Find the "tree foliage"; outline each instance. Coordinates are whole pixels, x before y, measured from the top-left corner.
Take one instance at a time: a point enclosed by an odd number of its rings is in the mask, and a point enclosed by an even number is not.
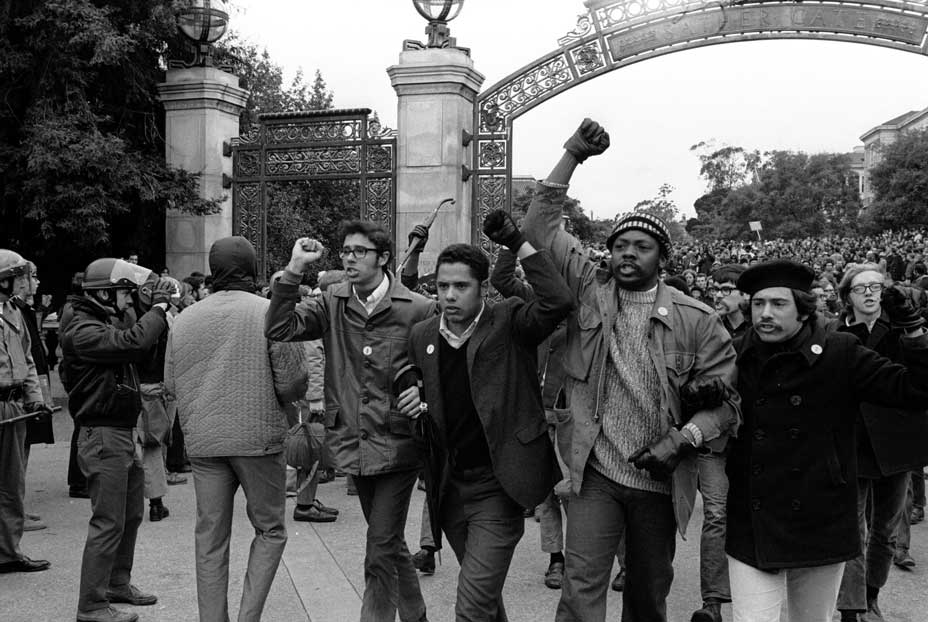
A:
[[[694,202],[697,218],[688,220],[686,230],[697,238],[744,239],[752,237],[749,227],[749,221],[761,221],[765,237],[794,238],[821,235],[851,235],[857,232],[860,205],[856,175],[850,170],[850,158],[845,154],[825,153],[810,155],[801,152],[772,151],[765,153],[755,161],[751,154],[745,167],[714,165],[706,172],[705,161],[702,169],[708,183],[708,192]],[[721,163],[731,156],[746,153],[741,148],[728,148],[717,160]],[[734,170],[737,174],[719,173]]]
[[[563,205],[563,214],[568,217],[566,225],[569,232],[580,240],[584,246],[594,247],[604,243],[610,232],[613,224],[612,220],[594,220],[589,218],[584,211],[579,200],[568,196]],[[512,201],[512,215],[518,222],[524,217],[534,196],[534,188],[530,187],[525,190],[516,194]]]
[[[882,148],[880,161],[870,172],[870,179],[875,195],[875,199],[867,211],[880,229],[903,227],[928,224],[928,128],[904,132],[892,143]]]
[[[164,215],[167,207],[203,214],[219,209],[217,202],[199,199],[197,176],[165,166],[162,111],[155,86],[164,79],[163,58],[167,45],[176,35],[174,11],[178,3],[167,0],[8,0],[0,10],[0,165],[0,246],[18,249],[37,262],[46,281],[64,284],[74,269],[101,255],[124,255],[135,249],[144,261],[161,263],[164,251]]]

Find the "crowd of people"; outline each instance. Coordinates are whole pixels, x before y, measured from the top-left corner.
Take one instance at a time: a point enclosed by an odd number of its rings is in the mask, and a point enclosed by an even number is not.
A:
[[[349,220],[340,231],[342,270],[309,277],[326,250],[315,238],[296,239],[288,265],[261,284],[253,245],[240,236],[217,240],[209,251],[209,277],[197,272],[180,281],[138,266],[138,257],[97,259],[75,278],[52,339],[42,337],[36,267],[15,251],[0,251],[0,572],[38,572],[51,563],[26,557],[18,545],[24,529],[42,527],[23,507],[29,442],[49,442],[49,360],[60,346],[59,372],[74,422],[69,495],[91,500],[92,510],[83,556],[76,619],[80,622],[135,622],[139,613],[113,604],[153,605],[157,598],[132,584],[135,543],[148,498],[150,521],[166,520],[166,487],[193,478],[197,505],[194,546],[199,620],[228,621],[229,548],[235,495],[241,487],[254,531],[237,619],[259,621],[287,540],[286,496],[295,495],[294,521],[332,522],[340,512],[315,498],[318,484],[345,473],[367,523],[361,621],[428,620],[417,572],[434,573],[434,553],[447,541],[459,563],[454,619],[501,622],[510,619],[501,597],[513,554],[531,514],[541,522],[541,550],[550,556],[543,583],[561,591],[555,621],[605,621],[609,587],[622,592],[623,621],[666,621],[677,534],[686,534],[697,495],[701,495],[700,603],[692,622],[719,622],[729,601],[736,622],[777,622],[785,609],[791,622],[827,622],[838,609],[843,622],[882,621],[879,598],[893,564],[912,569],[908,525],[924,520],[924,465],[928,464],[928,348],[924,230],[899,231],[859,238],[675,245],[664,222],[644,212],[619,218],[601,251],[583,246],[565,227],[561,209],[575,168],[610,147],[607,132],[587,119],[564,145],[562,157],[538,187],[521,227],[503,210],[487,214],[482,231],[501,249],[494,266],[478,246],[454,243],[439,251],[431,293],[419,286],[418,260],[429,234],[420,224],[409,235],[411,259],[394,275],[392,236],[376,223]],[[416,481],[426,490],[420,551],[411,555],[403,533]]]

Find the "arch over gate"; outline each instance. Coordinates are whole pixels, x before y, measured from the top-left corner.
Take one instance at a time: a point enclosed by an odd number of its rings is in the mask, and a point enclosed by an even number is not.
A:
[[[483,217],[492,209],[511,209],[513,122],[524,113],[568,89],[621,67],[683,50],[731,42],[776,39],[832,40],[874,45],[928,56],[928,0],[859,0],[855,2],[839,0],[800,0],[788,2],[773,0],[723,0],[712,2],[701,0],[586,0],[588,12],[579,16],[575,29],[558,40],[558,48],[494,84],[477,97],[474,122],[473,237],[489,250],[490,244],[480,230]]]

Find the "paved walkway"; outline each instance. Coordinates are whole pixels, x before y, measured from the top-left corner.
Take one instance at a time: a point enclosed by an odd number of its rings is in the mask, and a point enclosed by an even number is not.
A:
[[[43,573],[0,575],[0,622],[56,622],[74,619],[81,553],[90,512],[89,501],[69,499],[65,479],[71,424],[68,415],[58,413],[55,426],[58,444],[33,447],[27,482],[27,510],[41,515],[49,528],[24,535],[23,550],[28,556],[52,560],[53,568]],[[328,524],[295,523],[288,515],[289,541],[262,619],[272,622],[350,622],[358,619],[363,582],[364,523],[356,497],[347,497],[344,478],[320,487],[320,500],[341,510],[339,520]],[[194,502],[192,482],[170,488],[165,501],[172,516],[154,524],[146,517],[140,531],[136,554],[134,583],[159,595],[158,605],[138,609],[142,622],[194,622],[197,618],[193,548]],[[543,587],[542,578],[548,559],[540,552],[537,523],[527,519],[525,536],[517,549],[504,593],[512,622],[552,620],[559,593]],[[893,569],[881,601],[887,622],[925,622],[928,618],[928,523],[913,527],[913,555],[920,563],[913,573]],[[698,603],[698,543],[700,508],[690,529],[690,540],[679,542],[675,566],[676,578],[668,607],[669,621],[685,621]],[[452,621],[457,565],[449,549],[434,577],[420,577],[431,622]],[[244,512],[244,498],[239,494],[232,544],[230,604],[234,620],[252,531]],[[414,492],[407,529],[410,550],[416,551],[423,492]],[[620,595],[610,592],[609,620],[620,619]],[[288,512],[292,512],[293,500],[288,499]],[[725,620],[730,620],[730,609],[725,609]]]

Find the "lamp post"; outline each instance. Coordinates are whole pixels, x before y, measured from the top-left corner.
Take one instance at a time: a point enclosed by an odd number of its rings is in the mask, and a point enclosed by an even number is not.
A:
[[[429,22],[424,32],[429,36],[426,45],[420,42],[406,41],[406,48],[439,48],[456,47],[456,39],[450,36],[450,30],[448,23],[457,17],[461,10],[464,0],[413,0],[413,4],[418,13]]]
[[[179,11],[176,17],[176,22],[178,30],[192,45],[194,52],[193,58],[189,60],[172,60],[170,66],[177,67],[214,66],[213,51],[213,44],[221,38],[226,32],[230,15],[224,10],[225,0],[193,0],[190,4]]]

